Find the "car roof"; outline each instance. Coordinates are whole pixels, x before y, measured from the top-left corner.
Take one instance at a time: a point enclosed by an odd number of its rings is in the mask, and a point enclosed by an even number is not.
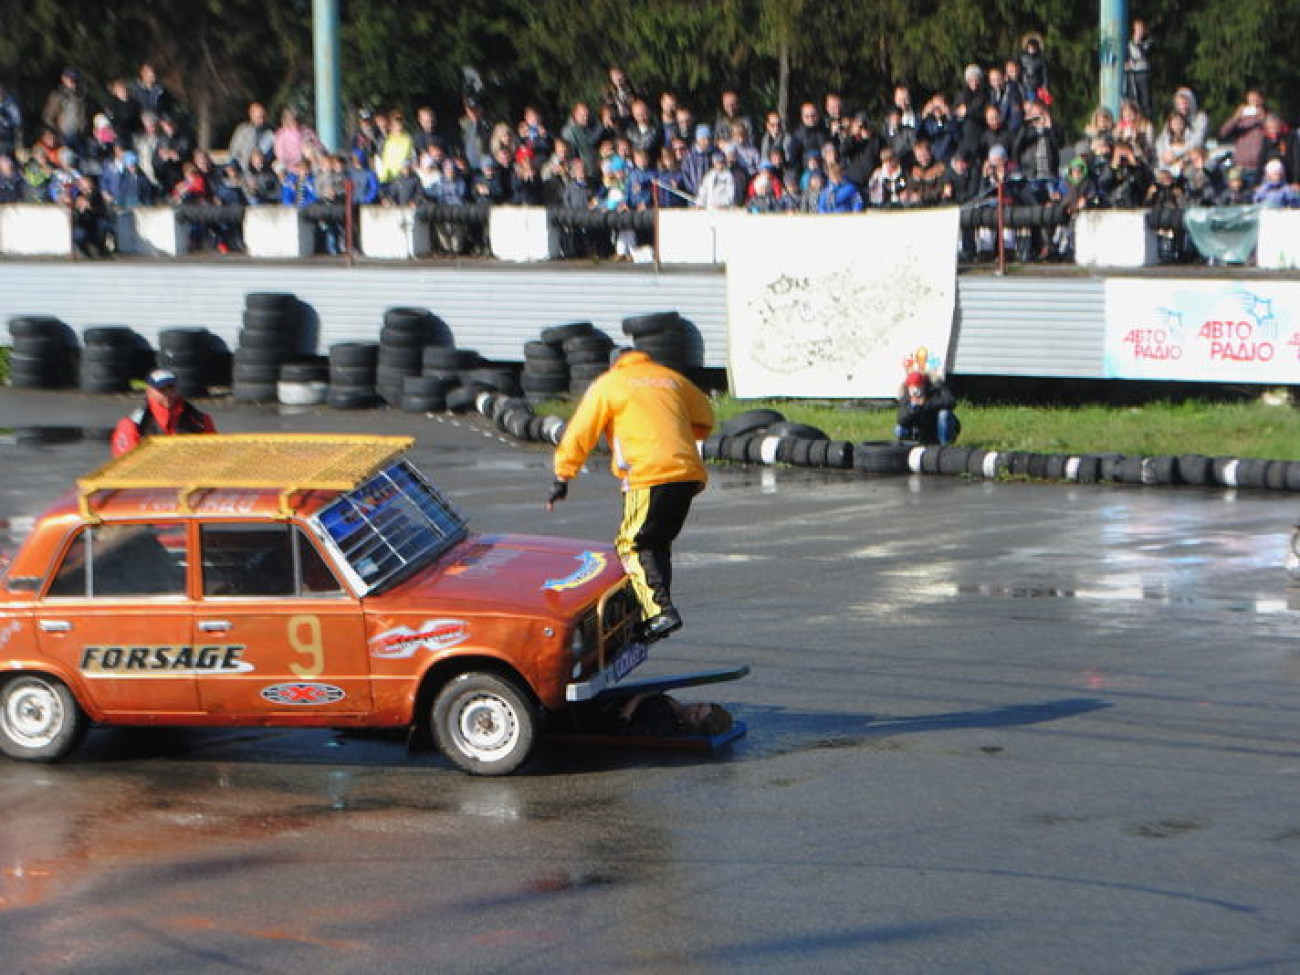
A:
[[[260,508],[277,506],[279,515],[287,516],[295,510],[289,498],[309,492],[337,492],[351,490],[398,458],[415,442],[408,437],[319,434],[215,434],[148,438],[132,450],[77,481],[78,508],[88,521],[117,509],[136,508],[147,498],[155,511],[166,508],[178,512],[213,509],[214,501],[236,495]]]

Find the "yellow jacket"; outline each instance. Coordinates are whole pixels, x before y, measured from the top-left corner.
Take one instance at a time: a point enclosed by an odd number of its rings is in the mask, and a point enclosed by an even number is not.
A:
[[[556,450],[554,468],[557,479],[572,480],[603,433],[612,452],[611,470],[628,488],[643,488],[665,483],[707,480],[707,472],[695,442],[708,436],[715,420],[707,396],[676,371],[655,363],[645,352],[631,351],[619,357],[609,371],[594,382],[584,396]]]

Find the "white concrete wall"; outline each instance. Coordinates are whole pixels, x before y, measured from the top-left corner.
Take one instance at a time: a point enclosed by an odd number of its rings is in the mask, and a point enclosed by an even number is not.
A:
[[[15,256],[69,256],[72,250],[71,215],[68,207],[49,204],[7,204],[0,207],[0,254]]]
[[[1075,263],[1086,266],[1120,268],[1149,266],[1157,263],[1156,235],[1146,223],[1146,210],[1083,210],[1074,218]]]

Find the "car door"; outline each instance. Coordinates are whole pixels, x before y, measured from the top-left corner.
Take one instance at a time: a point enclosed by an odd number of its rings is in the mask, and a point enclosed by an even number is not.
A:
[[[80,528],[65,551],[35,611],[41,651],[83,678],[89,702],[117,720],[146,722],[198,712],[197,673],[238,666],[238,655],[218,643],[201,653],[191,644],[193,606],[187,594],[189,543],[185,522],[108,523]]]
[[[370,677],[360,602],[343,585],[313,541],[295,524],[269,521],[211,522],[200,526],[201,592],[194,619],[194,645],[238,645],[246,670],[205,675],[199,681],[199,701],[209,715],[228,715],[233,723],[242,717],[273,714],[302,717],[312,724],[312,714],[365,714],[371,710]]]

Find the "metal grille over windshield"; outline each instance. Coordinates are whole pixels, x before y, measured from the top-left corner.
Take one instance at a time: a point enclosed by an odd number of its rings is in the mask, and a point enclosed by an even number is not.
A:
[[[442,495],[405,462],[397,462],[322,510],[315,520],[349,566],[363,592],[371,592],[403,574],[409,568],[438,557],[466,536],[467,524]]]

